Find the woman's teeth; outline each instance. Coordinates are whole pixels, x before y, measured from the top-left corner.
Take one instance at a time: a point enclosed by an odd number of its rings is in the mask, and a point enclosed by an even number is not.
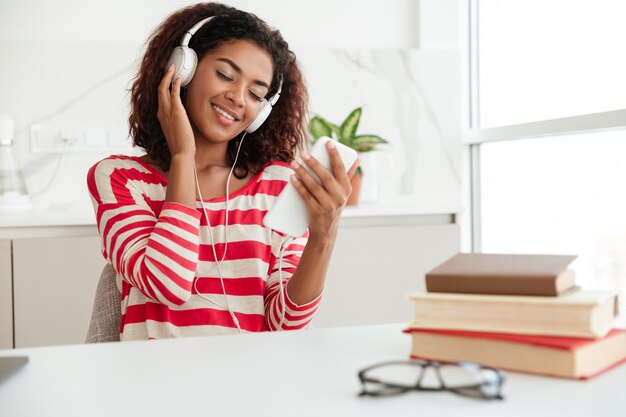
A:
[[[216,105],[212,105],[212,106],[218,113],[222,115],[229,120],[235,120],[235,118],[217,106]]]

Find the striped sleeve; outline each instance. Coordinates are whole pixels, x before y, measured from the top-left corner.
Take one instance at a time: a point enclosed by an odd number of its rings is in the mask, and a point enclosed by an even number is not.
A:
[[[286,284],[294,273],[297,267],[308,238],[308,230],[304,235],[291,241],[285,241],[286,246],[282,252],[282,263],[281,259],[281,245],[283,238],[273,231],[280,243],[274,246],[273,254],[274,260],[272,269],[268,279],[265,295],[265,316],[268,328],[273,331],[280,329],[285,330],[292,330],[305,328],[310,324],[319,306],[322,297],[322,293],[313,300],[303,305],[297,305],[290,299],[286,290]],[[282,286],[279,284],[282,277]]]
[[[110,261],[116,271],[126,281],[150,299],[171,307],[183,304],[190,298],[198,258],[199,244],[199,211],[180,204],[169,202],[164,203],[158,217],[149,202],[160,198],[150,193],[163,193],[164,184],[158,184],[161,179],[135,162],[122,159],[109,158],[99,162],[90,169],[88,175],[88,187],[94,208],[104,256]]]

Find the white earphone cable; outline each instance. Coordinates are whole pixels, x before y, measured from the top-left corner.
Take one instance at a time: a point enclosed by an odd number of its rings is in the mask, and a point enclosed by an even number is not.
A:
[[[236,316],[230,307],[229,301],[226,292],[221,266],[226,256],[228,244],[227,232],[228,228],[229,210],[229,197],[230,181],[239,156],[240,151],[246,132],[244,132],[236,153],[235,159],[227,178],[225,196],[225,213],[224,236],[224,248],[222,258],[218,261],[217,253],[211,225],[205,204],[200,189],[197,173],[197,169],[194,161],[194,172],[197,192],[204,215],[209,231],[209,235],[217,271],[219,276],[223,294],[226,302],[225,306],[211,299],[198,291],[197,286],[198,279],[194,279],[194,288],[197,295],[224,310],[228,311],[240,334],[243,332]],[[281,303],[281,318],[277,330],[281,330],[285,320],[286,312],[285,291],[282,270],[283,255],[286,248],[294,239],[294,237],[288,236],[281,238],[278,257],[279,287]]]
[[[279,282],[281,302],[282,306],[281,310],[281,319],[278,326],[277,330],[281,330],[285,320],[286,310],[285,296],[285,292],[282,275],[282,262],[285,249],[295,239],[289,235],[288,237],[282,237],[281,240],[278,259],[279,265]]]
[[[196,278],[193,285],[197,295],[223,309],[228,311],[233,321],[237,328],[240,334],[242,331],[238,319],[230,307],[228,297],[226,291],[221,267],[226,255],[228,244],[227,233],[229,213],[229,192],[230,180],[237,162],[243,141],[247,133],[244,132],[237,149],[236,156],[227,178],[225,194],[225,213],[224,236],[224,248],[222,257],[219,261],[215,247],[215,242],[213,237],[212,228],[204,201],[201,192],[197,172],[197,168],[194,161],[194,172],[197,191],[209,231],[209,235],[217,271],[219,276],[223,294],[226,302],[226,307],[199,292],[197,288],[197,283],[198,279]]]

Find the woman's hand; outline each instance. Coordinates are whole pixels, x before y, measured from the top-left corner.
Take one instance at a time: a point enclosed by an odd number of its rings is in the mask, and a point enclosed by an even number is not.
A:
[[[309,213],[309,227],[310,239],[323,238],[335,238],[341,213],[347,202],[351,189],[350,179],[354,174],[360,162],[358,158],[347,173],[339,154],[333,142],[329,141],[326,146],[331,161],[331,170],[326,169],[313,157],[306,154],[302,156],[303,162],[322,180],[320,185],[308,171],[295,160],[292,164],[296,174],[292,178],[292,183],[307,205]]]
[[[175,67],[173,63],[163,77],[158,89],[158,107],[157,116],[166,139],[171,156],[182,155],[193,157],[195,156],[195,142],[192,128],[185,109],[180,98],[181,82],[181,77],[177,77],[172,81],[175,71]]]

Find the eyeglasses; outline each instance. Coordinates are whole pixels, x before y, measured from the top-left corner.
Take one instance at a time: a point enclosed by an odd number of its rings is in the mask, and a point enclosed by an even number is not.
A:
[[[505,378],[505,373],[498,369],[484,366],[471,362],[461,362],[441,363],[432,361],[413,360],[409,361],[392,361],[373,365],[362,370],[357,374],[362,385],[362,389],[358,396],[387,396],[401,394],[412,390],[421,391],[449,391],[459,395],[489,400],[502,399],[501,391]],[[437,380],[430,383],[426,382],[427,371],[432,368]]]

